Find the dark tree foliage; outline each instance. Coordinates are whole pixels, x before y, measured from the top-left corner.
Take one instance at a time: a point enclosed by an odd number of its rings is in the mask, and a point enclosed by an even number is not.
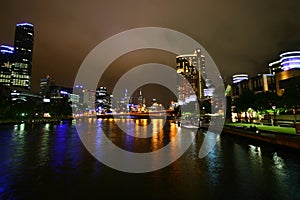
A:
[[[255,94],[255,100],[252,108],[257,111],[268,110],[268,109],[272,109],[272,106],[276,106],[276,108],[281,107],[281,103],[280,98],[276,93],[272,92],[262,92]]]
[[[255,98],[255,94],[252,90],[246,89],[245,89],[238,98],[235,99],[233,103],[235,107],[237,113],[245,112],[249,109],[247,108],[252,108],[254,106]]]

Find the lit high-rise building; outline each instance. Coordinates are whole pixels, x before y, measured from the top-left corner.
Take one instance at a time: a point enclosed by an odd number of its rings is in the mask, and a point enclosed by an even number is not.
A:
[[[11,81],[12,67],[13,59],[14,47],[3,45],[1,45],[0,48],[0,85],[4,85],[9,86],[11,85]]]
[[[142,89],[140,88],[138,99],[138,111],[144,112],[145,110],[146,112],[146,102],[144,97],[142,93]]]
[[[179,104],[183,104],[185,101],[196,100],[200,100],[204,98],[205,96],[204,91],[211,86],[211,81],[207,78],[205,66],[205,58],[200,49],[196,49],[194,53],[190,54],[180,55],[176,57],[177,69],[177,73],[183,75],[184,77],[189,83],[193,89],[193,92],[189,91],[188,86],[189,85],[184,84],[184,80],[179,80],[178,87],[178,100]]]
[[[52,95],[55,85],[55,80],[48,75],[47,77],[40,79],[40,93],[42,97],[46,98],[50,98]]]
[[[271,72],[274,76],[275,74],[276,87],[276,91],[279,96],[283,95],[284,91],[284,90],[293,80],[298,81],[300,78],[300,51],[288,51],[290,52],[285,52],[281,54],[280,55],[280,59],[277,61],[273,62],[269,64],[270,74]]]
[[[33,52],[34,34],[34,28],[32,24],[28,23],[20,23],[16,25],[15,33],[14,48],[14,62],[12,68],[12,73],[11,86],[19,87],[25,89],[30,90],[31,84],[32,59]]]
[[[86,89],[83,92],[83,104],[86,108],[86,112],[88,112],[90,114],[94,114],[95,110],[95,98],[96,92],[94,90],[90,90]]]
[[[95,104],[96,112],[99,114],[107,113],[111,112],[112,106],[111,99],[112,97],[109,93],[108,95],[107,88],[105,87],[101,87],[103,86],[96,88],[95,99]]]

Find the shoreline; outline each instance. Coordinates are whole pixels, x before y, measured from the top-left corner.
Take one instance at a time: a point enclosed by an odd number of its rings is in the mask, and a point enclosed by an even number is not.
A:
[[[38,124],[53,123],[58,124],[64,121],[71,121],[74,119],[72,118],[60,118],[62,119],[54,118],[47,118],[43,119],[1,119],[0,121],[0,125],[4,125],[19,124]]]
[[[254,131],[247,129],[237,128],[230,126],[226,126],[226,124],[223,128],[222,133],[238,136],[258,141],[263,142],[264,142],[278,146],[291,148],[292,149],[300,150],[300,135],[298,134],[293,135],[284,133],[265,131],[259,130],[259,134]]]
[[[275,132],[269,131],[259,130],[259,133],[256,133],[256,131],[239,127],[237,127],[226,125],[225,124],[222,130],[222,133],[229,135],[237,136],[253,140],[260,142],[264,142],[269,144],[278,146],[283,147],[287,147],[291,149],[300,150],[300,134],[291,134]],[[0,125],[23,124],[43,124],[50,123],[59,124],[65,121],[71,121],[74,119],[72,118],[64,118],[60,119],[54,118],[49,119],[45,118],[47,119],[33,119],[29,120],[29,119],[25,120],[13,119],[0,120]],[[207,127],[200,127],[203,129],[207,129]],[[189,128],[191,127],[186,127]]]

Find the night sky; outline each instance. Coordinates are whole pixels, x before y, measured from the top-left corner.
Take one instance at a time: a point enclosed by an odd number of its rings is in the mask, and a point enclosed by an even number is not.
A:
[[[300,50],[300,27],[298,14],[300,1],[258,0],[247,1],[243,0],[228,0],[224,1],[218,0],[188,0],[184,1],[172,0],[112,0],[108,1],[98,0],[62,0],[42,1],[33,0],[19,1],[13,0],[2,2],[0,15],[0,44],[13,45],[15,27],[16,23],[29,22],[35,25],[35,40],[33,54],[33,83],[32,87],[33,91],[38,91],[39,80],[49,74],[55,79],[58,85],[72,87],[77,71],[84,59],[93,48],[105,39],[118,33],[132,28],[152,26],[172,29],[184,33],[198,41],[208,52],[217,65],[222,75],[228,77],[235,73],[247,73],[252,76],[258,73],[267,73],[268,63],[278,59],[279,54],[288,50]],[[133,52],[121,57],[111,65],[111,73],[100,83],[109,85],[124,72],[134,66],[149,62],[158,62],[175,67],[175,56],[170,53],[156,50],[144,50],[140,52]]]

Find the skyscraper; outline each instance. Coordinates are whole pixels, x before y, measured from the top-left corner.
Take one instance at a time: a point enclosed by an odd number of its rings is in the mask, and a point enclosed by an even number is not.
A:
[[[205,66],[205,58],[202,54],[201,50],[200,49],[196,49],[194,53],[190,54],[180,55],[176,57],[177,69],[177,73],[183,75],[186,80],[188,81],[191,86],[193,90],[194,91],[189,91],[188,87],[183,80],[179,80],[178,85],[178,102],[183,105],[185,101],[189,102],[191,98],[192,99],[196,100],[196,99],[200,100],[204,98],[205,94],[204,92],[206,88],[210,87],[210,80],[207,78]]]
[[[16,25],[15,33],[14,48],[14,62],[12,68],[12,73],[11,86],[19,87],[25,89],[30,90],[31,84],[32,59],[33,52],[34,34],[34,28],[32,24],[28,23],[20,23]]]
[[[55,80],[48,75],[44,78],[40,79],[40,95],[44,98],[50,98],[52,95],[54,91],[55,84]]]
[[[2,45],[0,47],[0,85],[3,85],[10,86],[11,82],[12,67],[13,59],[14,48],[10,46]]]
[[[111,102],[111,96],[112,95],[108,94],[107,89],[108,88],[104,87],[100,86],[102,87],[98,87],[95,94],[95,102],[96,112],[99,114],[107,113],[111,112],[112,107]]]

